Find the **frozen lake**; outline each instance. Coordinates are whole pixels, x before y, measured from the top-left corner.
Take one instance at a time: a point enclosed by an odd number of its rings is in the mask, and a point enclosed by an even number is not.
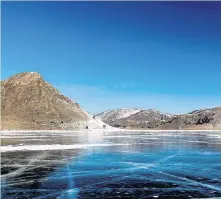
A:
[[[1,151],[1,198],[22,199],[28,198],[49,199],[54,198],[63,199],[86,198],[84,199],[102,198],[106,199],[111,198],[160,198],[164,199],[177,198],[210,198],[221,197],[221,131],[209,132],[204,131],[190,132],[185,131],[181,132],[122,132],[59,132],[1,132],[1,138],[2,142]]]

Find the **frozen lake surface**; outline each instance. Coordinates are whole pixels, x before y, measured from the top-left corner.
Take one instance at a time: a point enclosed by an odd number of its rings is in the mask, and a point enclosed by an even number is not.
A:
[[[50,199],[54,198],[63,199],[86,198],[84,199],[102,198],[106,199],[111,198],[123,198],[127,199],[132,198],[160,198],[164,199],[177,198],[217,198],[221,197],[221,131],[211,132],[189,132],[185,131],[181,132],[122,132],[59,132],[1,132],[1,138],[2,142],[1,151],[1,198],[22,199],[28,198],[33,199]]]

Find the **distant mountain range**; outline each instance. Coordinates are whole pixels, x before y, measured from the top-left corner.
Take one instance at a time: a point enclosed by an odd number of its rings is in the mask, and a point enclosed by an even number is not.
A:
[[[221,129],[221,107],[219,107],[194,111],[190,113],[178,115],[165,114],[153,109],[147,110],[135,108],[126,108],[106,111],[93,116],[79,106],[79,104],[71,100],[63,95],[51,85],[44,80],[41,75],[35,72],[25,72],[13,76],[8,79],[1,82],[1,129],[4,130],[73,130],[82,129],[115,129],[112,127],[116,127],[128,129]]]
[[[170,114],[165,114],[153,109],[147,110],[135,108],[126,108],[111,110],[100,113],[95,116],[99,118],[104,122],[112,126],[121,128],[132,129],[221,129],[221,107],[215,107],[215,108],[196,110],[192,112],[185,114],[176,115]]]
[[[94,119],[84,110],[80,107],[78,103],[74,102],[68,98],[63,95],[51,85],[44,80],[41,75],[35,72],[25,72],[13,76],[8,79],[1,82],[1,129],[6,130],[39,130],[43,129],[46,130],[55,129],[59,130],[64,129],[68,130],[75,129],[86,129],[84,128],[92,129],[103,128],[103,125],[108,128],[109,126],[103,123],[102,121]]]

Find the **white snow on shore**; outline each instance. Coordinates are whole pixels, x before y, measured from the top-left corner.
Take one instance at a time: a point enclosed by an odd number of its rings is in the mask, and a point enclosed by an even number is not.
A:
[[[118,130],[120,129],[110,126],[99,119],[92,119],[92,118],[86,121],[77,121],[73,123],[64,124],[61,126],[65,129],[73,129],[78,131],[82,131],[87,130],[87,131],[102,130],[109,131]]]

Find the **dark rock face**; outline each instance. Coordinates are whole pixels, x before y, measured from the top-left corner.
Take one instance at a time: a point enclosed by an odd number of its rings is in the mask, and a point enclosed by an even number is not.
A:
[[[28,72],[26,73],[21,73],[13,76],[8,79],[1,82],[1,128],[5,130],[16,130],[53,129],[64,129],[66,124],[69,124],[75,121],[84,121],[90,118],[89,117],[88,114],[80,108],[78,104],[72,101],[60,93],[51,85],[45,81],[43,79],[38,73],[34,72]]]
[[[124,117],[118,117],[114,119],[112,116],[110,121],[108,115],[112,113],[112,111],[106,111],[105,114],[99,114],[99,116],[103,121],[112,126],[121,128],[144,129],[221,129],[221,107],[216,107],[216,108],[197,110],[186,114],[176,115],[164,114],[158,111],[154,110],[141,110],[128,116]],[[112,110],[115,111],[117,110]]]

